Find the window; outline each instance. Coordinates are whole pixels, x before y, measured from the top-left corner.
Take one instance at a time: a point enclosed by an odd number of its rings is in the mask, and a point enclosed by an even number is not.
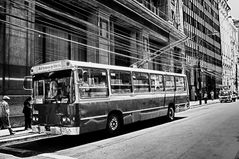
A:
[[[96,98],[107,97],[108,95],[108,89],[107,74],[106,70],[102,69],[86,68],[82,68],[84,69],[79,69],[78,77],[77,82],[79,89],[80,98]]]
[[[108,38],[108,29],[109,31],[108,26],[108,21],[104,19],[101,18],[100,21],[100,36],[105,37],[103,38]]]
[[[110,73],[111,88],[112,94],[118,94],[131,93],[132,91],[132,87],[131,76],[130,72],[120,71],[111,70]]]
[[[151,91],[154,92],[164,91],[163,78],[163,76],[161,75],[151,74],[150,78],[151,80]]]
[[[175,90],[175,86],[174,77],[173,76],[169,76],[168,75],[164,76],[165,78],[164,77],[165,85],[165,90],[168,91],[174,91]]]
[[[182,91],[186,90],[185,85],[185,78],[183,77],[175,77],[176,87],[176,91]]]
[[[147,73],[143,73],[135,72],[134,71],[133,76],[134,91],[135,93],[144,92],[149,92],[150,88],[149,90],[149,77]]]
[[[35,98],[37,96],[44,96],[44,80],[38,80],[40,81],[35,81],[34,84],[34,88],[35,86],[34,90],[36,90],[34,93]]]

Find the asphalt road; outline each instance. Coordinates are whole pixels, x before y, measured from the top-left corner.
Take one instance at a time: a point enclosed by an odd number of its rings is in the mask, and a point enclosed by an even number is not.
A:
[[[28,143],[16,145],[12,145],[7,148],[12,149],[16,149],[16,152],[0,153],[0,158],[20,158],[24,157],[29,158],[46,159],[58,159],[62,158],[67,159],[103,159],[101,158],[110,159],[178,159],[232,159],[239,158],[239,102],[235,103],[219,103],[200,107],[177,113],[177,117],[175,121],[171,122],[166,122],[160,118],[127,126],[123,134],[115,137],[109,137],[103,132],[98,132],[77,136],[65,136],[48,139],[40,140]],[[20,153],[26,151],[28,155],[25,156]]]

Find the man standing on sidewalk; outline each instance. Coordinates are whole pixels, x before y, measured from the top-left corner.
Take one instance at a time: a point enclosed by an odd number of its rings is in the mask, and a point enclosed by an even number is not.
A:
[[[0,103],[0,129],[3,128],[7,128],[9,131],[10,135],[14,135],[14,133],[12,129],[11,128],[9,117],[10,115],[10,113],[8,101],[11,99],[7,96],[3,96],[2,101]]]

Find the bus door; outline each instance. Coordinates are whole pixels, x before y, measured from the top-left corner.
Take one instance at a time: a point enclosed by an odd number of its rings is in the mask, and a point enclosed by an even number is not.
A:
[[[157,107],[161,107],[158,109],[162,109],[164,107],[165,103],[165,94],[164,90],[163,75],[157,74],[152,74],[150,75],[151,85],[151,92],[153,92],[153,100],[157,103]]]
[[[170,104],[174,104],[175,102],[175,83],[174,76],[170,75],[166,75],[164,76],[165,90],[165,104],[164,104],[166,111],[167,109]]]
[[[185,77],[177,77],[176,75],[175,80],[176,87],[175,92],[175,102],[176,108],[177,106],[179,110],[178,111],[181,109],[185,109],[185,106],[187,106],[187,92],[186,87],[187,89],[186,85],[186,81]]]

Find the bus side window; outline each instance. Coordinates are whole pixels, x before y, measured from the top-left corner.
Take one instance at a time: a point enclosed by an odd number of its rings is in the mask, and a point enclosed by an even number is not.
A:
[[[134,92],[137,93],[144,92],[148,92],[150,91],[149,86],[149,75],[146,73],[137,72],[133,72],[133,78]]]
[[[108,94],[108,89],[107,74],[106,70],[102,69],[86,68],[84,68],[83,71],[88,73],[83,73],[83,77],[81,79],[79,74],[79,82],[78,82],[80,98],[96,98],[107,97],[109,93]]]
[[[156,74],[152,74],[150,75],[151,83],[151,91],[153,92],[157,92],[164,91],[163,78],[163,76],[161,75]]]
[[[174,76],[165,75],[164,77],[165,87],[165,91],[174,91],[175,89],[175,83]]]
[[[111,70],[110,73],[111,89],[112,94],[118,94],[131,93],[132,91],[132,87],[131,76],[130,72],[122,71]]]
[[[176,91],[184,91],[185,89],[185,84],[184,77],[175,77],[176,85]]]

